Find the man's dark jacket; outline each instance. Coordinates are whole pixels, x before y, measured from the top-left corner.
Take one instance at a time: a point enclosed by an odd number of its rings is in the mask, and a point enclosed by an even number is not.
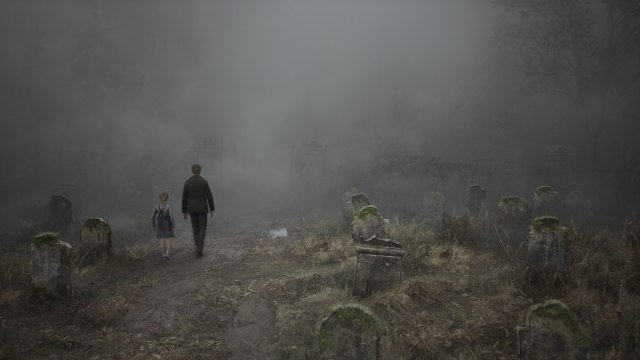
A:
[[[213,197],[208,183],[205,179],[198,175],[194,175],[186,181],[183,189],[182,202],[182,213],[207,213],[209,210],[214,211],[215,209]]]

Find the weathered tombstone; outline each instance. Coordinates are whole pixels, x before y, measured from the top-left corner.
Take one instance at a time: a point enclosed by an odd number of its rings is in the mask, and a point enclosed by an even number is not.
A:
[[[477,184],[472,184],[467,190],[468,201],[467,206],[468,210],[470,214],[476,216],[480,213],[480,209],[484,206],[486,197],[486,192],[481,186]]]
[[[65,242],[61,241],[58,234],[53,232],[46,232],[35,236],[31,246],[31,265],[32,287],[32,298],[51,297],[62,297],[71,295],[70,268],[70,259],[71,245]]]
[[[583,217],[588,215],[591,211],[591,202],[585,195],[582,191],[573,191],[565,196],[564,202],[567,213],[571,216]]]
[[[587,338],[580,325],[571,311],[565,304],[557,300],[549,300],[543,303],[532,306],[526,315],[525,326],[516,328],[518,340],[518,358],[525,360],[550,359],[564,359],[569,360],[586,358]]]
[[[398,242],[388,239],[382,239],[374,236],[356,245],[357,262],[354,289],[353,292],[355,296],[366,296],[376,291],[390,287],[398,283],[402,280],[402,259],[406,253]]]
[[[544,185],[546,186],[539,186],[535,191],[533,197],[532,217],[547,216],[559,216],[559,197],[558,193],[550,186]]]
[[[83,224],[80,231],[81,239],[80,250],[84,255],[82,256],[90,255],[95,260],[107,261],[111,254],[111,230],[109,224],[101,218],[89,218]]]
[[[524,198],[517,196],[503,196],[498,205],[497,228],[502,239],[503,233],[508,239],[504,239],[511,244],[516,244],[523,240],[526,240],[527,231],[528,229],[527,224],[529,220],[529,204]]]
[[[445,198],[443,194],[439,192],[429,192],[423,199],[423,209],[426,216],[430,219],[439,219],[443,212],[444,208]]]
[[[360,305],[355,304],[339,305],[333,309],[330,314],[321,321],[317,334],[317,342],[320,359],[352,359],[356,360],[365,359],[369,359],[373,360],[380,359],[380,341],[379,330],[380,326],[378,318],[368,309]]]
[[[345,194],[346,199],[345,204],[344,212],[345,226],[350,229],[352,221],[353,221],[355,216],[361,208],[371,204],[366,194],[360,192],[356,189],[352,189],[352,191]]]
[[[379,213],[377,208],[373,205],[368,205],[361,208],[354,217],[351,227],[352,239],[357,243],[364,241],[374,236],[379,238],[386,239],[390,238],[390,227],[389,222],[382,218]]]
[[[560,225],[558,218],[549,216],[542,216],[534,219],[529,232],[527,259],[527,280],[529,284],[534,286],[543,285],[552,287],[562,282],[565,271],[565,263],[567,254],[568,240],[568,229]]]
[[[71,201],[63,196],[55,195],[50,198],[48,206],[47,230],[58,233],[62,240],[68,242],[72,243],[72,221],[73,223],[72,214],[72,205]]]

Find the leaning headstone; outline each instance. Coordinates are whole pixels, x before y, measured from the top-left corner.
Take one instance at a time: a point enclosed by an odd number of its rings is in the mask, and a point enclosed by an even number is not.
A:
[[[423,209],[427,218],[432,219],[439,219],[443,212],[444,208],[445,198],[443,194],[439,192],[429,192],[423,199]]]
[[[559,216],[559,196],[557,192],[550,186],[539,186],[535,191],[533,197],[532,217],[547,216]]]
[[[538,285],[553,286],[562,281],[565,271],[565,264],[567,253],[569,232],[567,228],[560,225],[558,218],[549,216],[542,216],[534,219],[529,232],[527,259],[527,280],[530,285]]]
[[[382,218],[377,209],[374,205],[368,205],[361,208],[354,217],[351,227],[352,239],[357,243],[362,242],[374,236],[379,238],[388,239],[390,238],[390,226],[389,222]]]
[[[398,283],[402,280],[402,260],[406,252],[398,242],[388,239],[381,239],[377,237],[372,237],[356,245],[357,262],[354,288],[353,292],[355,296],[366,296],[376,291],[389,288]]]
[[[563,302],[556,300],[549,300],[543,303],[532,306],[526,315],[525,326],[516,328],[518,343],[518,359],[528,360],[545,359],[565,359],[569,360],[586,358],[587,338],[582,328],[571,311]]]
[[[322,320],[317,331],[317,342],[320,359],[351,359],[355,360],[364,359],[369,359],[373,360],[380,359],[380,337],[379,332],[380,326],[378,318],[367,308],[363,306],[355,304],[348,304],[346,305],[340,305],[334,308],[329,315]]]
[[[355,216],[361,208],[371,204],[366,194],[359,192],[355,187],[352,191],[345,194],[346,199],[344,211],[345,227],[350,228],[352,222]]]
[[[503,196],[498,205],[497,227],[499,232],[499,236],[506,236],[506,241],[512,244],[516,244],[527,239],[526,238],[528,229],[529,215],[529,204],[524,198],[517,196]]]
[[[477,184],[472,184],[467,190],[468,201],[467,204],[467,208],[470,214],[476,216],[480,213],[480,209],[484,206],[486,197],[486,192],[481,186]]]
[[[50,232],[46,232],[35,236],[31,246],[32,298],[53,297],[63,297],[71,295],[70,268],[70,261],[71,245],[65,242],[61,241],[57,233]]]
[[[109,224],[101,218],[90,218],[85,221],[80,230],[81,239],[80,250],[84,255],[82,256],[90,255],[95,260],[99,260],[105,262],[108,260],[111,254],[111,230]]]
[[[47,230],[58,233],[62,240],[71,243],[73,239],[72,238],[72,202],[64,196],[56,195],[51,197],[48,206]]]

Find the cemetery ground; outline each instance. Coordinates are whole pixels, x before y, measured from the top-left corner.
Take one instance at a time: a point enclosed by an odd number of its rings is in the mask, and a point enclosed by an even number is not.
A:
[[[352,298],[356,261],[355,247],[338,214],[317,213],[289,218],[256,219],[215,217],[209,225],[204,258],[196,258],[187,222],[180,221],[172,259],[162,262],[158,242],[150,233],[136,234],[132,226],[113,225],[112,257],[107,264],[79,265],[79,256],[72,257],[72,296],[55,302],[30,298],[29,245],[34,234],[27,225],[22,234],[3,234],[0,251],[0,359],[318,359],[318,324],[336,305],[358,303],[370,309],[379,319],[381,359],[516,359],[518,346],[515,328],[522,325],[529,307],[550,298],[562,300],[572,310],[588,342],[591,359],[638,359],[640,343],[640,282],[637,250],[624,237],[621,221],[597,219],[576,220],[567,225],[571,229],[567,276],[532,287],[525,282],[526,240],[507,239],[496,230],[493,219],[484,211],[478,217],[454,216],[446,224],[417,214],[391,219],[391,234],[408,252],[403,261],[403,280],[393,287],[360,299]],[[287,237],[272,238],[269,229],[287,228]]]

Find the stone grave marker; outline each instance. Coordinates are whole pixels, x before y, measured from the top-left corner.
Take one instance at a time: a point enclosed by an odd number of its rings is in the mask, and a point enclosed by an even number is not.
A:
[[[477,184],[472,184],[467,190],[467,194],[468,198],[467,207],[470,214],[476,216],[480,213],[480,209],[484,206],[486,197],[486,192],[481,186]]]
[[[377,317],[369,309],[357,304],[348,304],[346,305],[340,305],[334,308],[329,315],[322,320],[317,331],[317,342],[320,359],[349,359],[358,360],[362,359],[373,360],[380,359],[380,337],[379,333],[380,323]]]
[[[506,243],[507,242],[514,245],[526,240],[530,211],[528,202],[524,198],[517,196],[503,196],[498,205],[498,210],[497,223],[498,233],[501,238],[506,237],[502,241]]]
[[[109,224],[101,218],[88,218],[83,224],[80,231],[81,238],[80,251],[83,255],[83,256],[90,255],[93,260],[99,260],[105,262],[111,257],[111,230]]]
[[[439,192],[429,192],[423,199],[423,209],[427,218],[432,219],[439,219],[442,215],[444,208],[445,198],[443,194]]]
[[[587,338],[583,330],[572,312],[563,302],[556,300],[549,300],[543,303],[532,306],[527,313],[524,326],[516,328],[518,343],[518,358],[523,360],[556,359],[577,360],[586,358]]]
[[[535,191],[533,197],[532,217],[547,216],[559,216],[559,196],[557,192],[550,186],[545,185],[543,186],[539,186]]]
[[[373,205],[368,205],[361,208],[356,214],[352,222],[351,229],[352,239],[357,243],[364,241],[374,236],[380,238],[386,239],[390,238],[390,223],[382,218],[377,208]]]
[[[63,297],[71,295],[70,266],[70,261],[71,245],[66,242],[61,241],[58,234],[53,232],[46,232],[35,236],[31,246],[32,298],[51,297]]]
[[[534,219],[529,232],[527,256],[527,280],[529,284],[536,285],[540,285],[544,282],[550,285],[550,281],[554,284],[562,280],[565,270],[565,264],[568,247],[568,240],[569,232],[567,228],[560,225],[558,218],[550,216],[542,216]]]
[[[72,204],[70,200],[63,196],[55,195],[50,197],[48,207],[47,230],[57,233],[63,241],[71,243],[73,242],[72,235],[73,237],[72,224],[73,220],[72,215]]]
[[[354,189],[354,192],[348,192],[346,195],[347,199],[345,203],[344,214],[345,223],[346,227],[350,229],[352,221],[353,221],[355,216],[361,208],[371,204],[366,194],[357,191],[357,189]]]
[[[357,261],[354,287],[353,292],[355,296],[366,296],[378,290],[389,288],[398,283],[402,280],[402,260],[406,252],[398,242],[388,239],[382,239],[374,236],[357,244],[356,249]]]

